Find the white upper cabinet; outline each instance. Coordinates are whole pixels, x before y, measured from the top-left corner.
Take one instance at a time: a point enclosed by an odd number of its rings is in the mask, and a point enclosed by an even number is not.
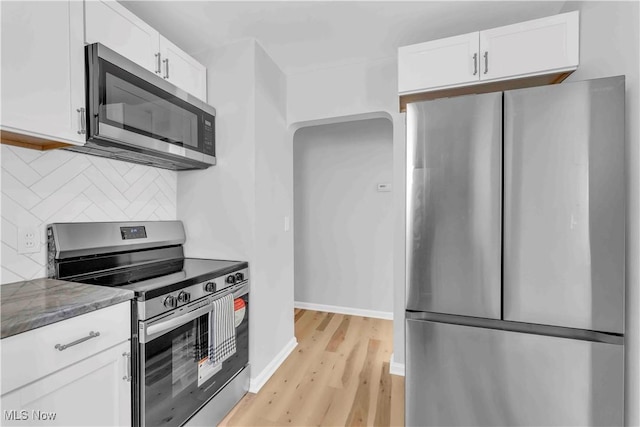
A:
[[[447,85],[479,81],[478,55],[479,37],[478,31],[467,34],[399,48],[398,57],[399,69],[399,92],[405,92],[420,88],[437,87]]]
[[[156,73],[158,66],[156,58],[159,51],[159,33],[120,4],[114,1],[93,1],[85,1],[85,21],[86,25],[85,42],[89,44],[98,42],[113,50],[121,55],[151,71]]]
[[[89,44],[98,42],[113,50],[126,58],[164,78],[178,87],[206,102],[206,68],[119,3],[113,0],[92,0],[85,2],[86,37],[85,42]]]
[[[206,102],[206,68],[170,41],[164,37],[160,36],[161,71],[163,78],[167,79],[177,86],[194,95],[200,99]]]
[[[85,144],[83,117],[85,104],[83,30],[82,4],[74,1],[43,2],[1,2],[1,29],[2,43],[1,80],[2,130],[40,139],[78,145]],[[2,139],[12,139],[3,134]]]
[[[517,24],[501,27],[480,32],[480,50],[482,58],[482,70],[481,79],[496,79],[506,77],[516,77],[522,75],[553,71],[577,67],[579,62],[579,19],[578,12],[572,12],[546,18],[538,19]]]
[[[558,74],[575,70],[579,63],[579,15],[577,11],[506,26],[399,48],[398,55],[398,86],[400,94],[408,94],[475,85],[497,81],[541,75]]]

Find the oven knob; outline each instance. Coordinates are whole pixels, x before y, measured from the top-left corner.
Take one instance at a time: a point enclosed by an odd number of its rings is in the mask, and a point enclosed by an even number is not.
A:
[[[226,283],[230,284],[234,284],[236,280],[234,276],[235,275],[228,275],[226,279]]]
[[[179,303],[186,303],[190,301],[190,294],[187,292],[181,291],[178,296],[177,299]]]
[[[165,298],[163,303],[165,307],[170,308],[175,308],[176,306],[176,299],[172,296],[170,295]]]
[[[244,279],[244,274],[240,272],[239,272],[235,274],[235,277],[236,281],[243,281]]]
[[[216,286],[215,282],[207,282],[204,287],[204,290],[207,292],[215,292],[216,290]]]

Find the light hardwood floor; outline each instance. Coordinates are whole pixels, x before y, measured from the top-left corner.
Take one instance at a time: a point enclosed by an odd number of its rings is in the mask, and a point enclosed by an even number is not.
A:
[[[363,317],[295,309],[295,334],[298,341],[298,346],[257,394],[248,393],[222,422],[219,426],[304,426],[311,425],[334,426],[404,426],[404,378],[389,374],[389,361],[392,349],[392,321]]]

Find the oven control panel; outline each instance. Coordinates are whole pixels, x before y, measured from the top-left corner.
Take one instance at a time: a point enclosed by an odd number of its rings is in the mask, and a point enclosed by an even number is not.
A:
[[[249,272],[247,268],[212,278],[198,284],[192,285],[179,290],[149,300],[137,302],[138,308],[138,319],[145,320],[196,301],[204,297],[223,291],[227,288],[248,282],[249,278]]]
[[[212,293],[218,292],[227,288],[234,285],[242,283],[248,279],[248,269],[244,269],[237,272],[230,273],[226,275],[211,280],[204,283],[203,288],[205,292]]]

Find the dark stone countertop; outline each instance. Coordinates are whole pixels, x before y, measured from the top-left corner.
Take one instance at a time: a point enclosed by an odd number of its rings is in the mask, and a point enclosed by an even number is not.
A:
[[[134,292],[129,290],[43,278],[0,285],[0,319],[1,339],[40,327],[83,314],[125,301],[130,300],[134,297]]]

